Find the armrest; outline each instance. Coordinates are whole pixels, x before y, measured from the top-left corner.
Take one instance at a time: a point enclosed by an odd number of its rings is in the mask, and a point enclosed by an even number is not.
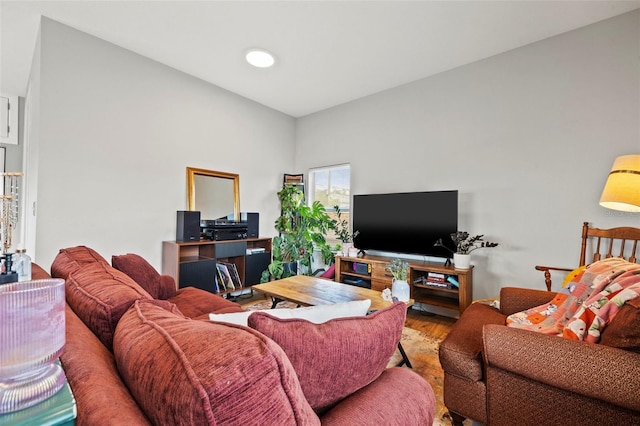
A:
[[[547,291],[513,287],[503,287],[500,291],[500,310],[503,315],[508,315],[538,306],[549,302],[555,297],[556,293]]]
[[[177,292],[176,283],[172,276],[164,275],[160,275],[158,281],[158,298],[162,300],[166,300],[175,296]]]
[[[569,272],[573,270],[573,269],[557,267],[542,266],[538,265],[539,266],[535,266],[535,269],[539,271],[544,271],[545,283],[548,291],[551,291],[552,282],[551,277],[550,271],[562,271]]]
[[[597,344],[592,344],[498,325],[486,325],[483,329],[484,352],[485,362],[488,368],[498,368],[534,381],[636,411],[640,405],[640,376],[639,372],[640,354]]]

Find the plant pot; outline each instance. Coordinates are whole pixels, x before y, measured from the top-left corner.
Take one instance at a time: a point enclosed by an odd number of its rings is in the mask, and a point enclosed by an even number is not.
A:
[[[342,243],[342,255],[345,256],[349,256],[349,250],[353,245],[353,243],[349,242],[345,243]]]
[[[455,269],[460,269],[465,270],[470,268],[470,254],[466,254],[454,253],[453,258],[454,256],[454,265]]]
[[[398,280],[394,278],[392,284],[392,297],[396,298],[399,301],[404,302],[408,302],[410,298],[410,290],[408,282],[405,280]]]
[[[283,278],[286,277],[290,276],[297,275],[298,269],[298,263],[296,262],[286,262],[288,263],[283,263]]]

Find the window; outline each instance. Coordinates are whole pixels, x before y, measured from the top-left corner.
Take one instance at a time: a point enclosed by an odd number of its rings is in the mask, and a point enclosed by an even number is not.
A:
[[[309,190],[308,199],[310,203],[318,201],[323,205],[328,213],[332,218],[337,219],[334,208],[335,204],[339,206],[341,211],[341,220],[346,220],[350,223],[350,203],[351,199],[350,190],[350,164],[338,165],[311,169],[309,172]],[[327,240],[330,244],[339,243],[334,233],[330,232],[327,236]]]

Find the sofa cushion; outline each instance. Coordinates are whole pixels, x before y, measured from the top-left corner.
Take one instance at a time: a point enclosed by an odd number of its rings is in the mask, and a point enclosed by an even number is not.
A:
[[[116,255],[112,256],[112,266],[130,277],[151,295],[155,299],[159,299],[166,300],[176,295],[176,285],[173,277],[166,275],[160,275],[152,265],[147,262],[144,258],[136,254],[129,253],[124,255]]]
[[[83,322],[67,304],[65,316],[66,341],[64,350],[61,355],[60,359],[76,403],[78,425],[102,425],[110,423],[105,419],[114,419],[111,423],[123,425],[147,425],[151,424],[128,390],[121,378],[117,369],[114,356]]]
[[[322,417],[322,426],[387,425],[408,425],[417,426],[450,424],[447,422],[438,420],[434,422],[436,411],[436,400],[434,392],[429,383],[422,377],[409,368],[399,367],[387,368],[375,381],[359,390],[336,405]]]
[[[294,370],[282,350],[271,340],[249,328],[187,319],[168,301],[138,300],[123,316],[116,329],[114,340],[114,353],[119,371],[134,397],[154,424],[233,425],[251,425],[264,424],[264,419],[269,419],[269,424],[286,425],[319,425],[320,421],[305,399]]]
[[[322,323],[335,318],[362,316],[366,316],[371,304],[371,300],[367,299],[365,300],[353,301],[326,305],[314,306],[290,309],[272,309],[256,311],[246,311],[234,313],[214,313],[209,315],[209,320],[247,326],[248,324],[248,317],[255,312],[265,312],[273,316],[281,319],[292,318],[305,319],[314,323]]]
[[[342,399],[374,381],[385,369],[399,342],[406,316],[406,305],[400,302],[365,317],[339,318],[320,324],[315,324],[303,319],[278,319],[264,312],[254,312],[248,319],[249,326],[259,331],[275,341],[286,353],[296,372],[307,400],[317,413],[322,414]]]
[[[609,346],[629,350],[640,353],[640,298],[636,298],[626,302],[622,307],[617,314],[602,333],[600,343]]]
[[[121,317],[136,299],[152,299],[149,294],[125,274],[102,262],[95,262],[84,266],[77,270],[70,273],[66,281],[66,296],[67,302],[76,313],[103,343],[107,348],[112,349],[113,334],[117,324]]]
[[[169,302],[175,303],[183,314],[187,317],[191,318],[202,317],[204,320],[208,318],[209,313],[220,313],[243,312],[242,307],[238,304],[213,293],[194,287],[185,287],[178,290],[175,296],[168,299]]]
[[[501,314],[497,309],[482,303],[473,303],[467,308],[454,325],[439,347],[439,359],[444,372],[472,381],[478,381],[483,379],[483,365],[482,352],[483,348],[482,329],[485,324],[494,324],[505,325],[506,315]]]
[[[70,273],[80,268],[85,265],[100,262],[107,264],[109,263],[99,254],[94,250],[85,246],[78,246],[68,248],[60,249],[51,266],[51,277],[66,279]]]

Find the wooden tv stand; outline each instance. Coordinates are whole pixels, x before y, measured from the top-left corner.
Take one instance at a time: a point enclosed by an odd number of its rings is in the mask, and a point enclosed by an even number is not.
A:
[[[411,297],[416,302],[456,310],[461,313],[472,303],[472,276],[473,266],[467,270],[456,269],[452,266],[446,266],[441,263],[406,260],[409,265],[409,275],[408,280],[411,292]],[[393,258],[389,257],[364,255],[364,257],[351,257],[338,255],[335,259],[336,267],[335,281],[342,282],[352,280],[361,280],[361,284],[370,286],[372,290],[381,291],[392,286],[392,275],[386,269]],[[454,288],[437,287],[420,282],[422,277],[427,277],[430,272],[436,274],[443,274],[445,278],[450,276],[457,280],[459,287]],[[355,272],[354,263],[367,265],[367,271]]]

